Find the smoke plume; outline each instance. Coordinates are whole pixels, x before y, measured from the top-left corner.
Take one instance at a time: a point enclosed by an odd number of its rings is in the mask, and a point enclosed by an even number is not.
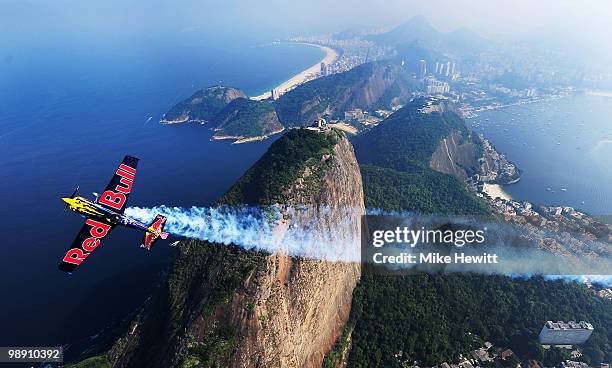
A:
[[[361,244],[361,213],[356,209],[341,209],[322,206],[298,206],[292,207],[273,206],[261,207],[197,207],[185,208],[161,206],[150,208],[133,207],[126,209],[126,214],[145,223],[150,223],[158,213],[168,217],[165,230],[176,236],[202,240],[225,245],[233,244],[242,248],[333,262],[339,261],[368,263],[371,259],[370,254],[364,251],[368,244]],[[554,278],[564,278],[578,281],[585,279],[585,275],[600,274],[604,276],[588,276],[589,279],[612,286],[612,277],[607,275],[612,268],[609,243],[589,241],[583,247],[573,253],[561,255],[539,248],[534,244],[524,245],[525,236],[524,229],[503,223],[485,221],[473,223],[461,218],[453,218],[452,223],[480,227],[487,230],[490,240],[485,251],[497,253],[502,262],[495,265],[452,265],[443,268],[445,272],[475,272],[483,274],[501,274],[509,276],[526,277],[538,274]],[[430,226],[440,220],[408,213],[393,213],[372,209],[367,211],[368,215],[383,216],[410,222],[413,227]],[[400,268],[414,268],[425,271],[441,269],[424,265],[395,265]],[[484,251],[473,246],[454,250],[476,255]],[[386,254],[395,254],[408,250],[394,245],[386,249]],[[510,246],[519,239],[521,246]],[[420,248],[417,252],[428,251]]]
[[[158,213],[168,218],[165,231],[177,236],[202,240],[226,245],[233,244],[241,247],[271,253],[283,253],[291,256],[332,261],[359,262],[359,224],[361,217],[357,209],[334,209],[324,206],[313,207],[309,206],[301,206],[286,208],[278,206],[256,207],[197,207],[185,208],[160,206],[152,208],[131,207],[126,209],[126,214],[145,223],[150,223]]]

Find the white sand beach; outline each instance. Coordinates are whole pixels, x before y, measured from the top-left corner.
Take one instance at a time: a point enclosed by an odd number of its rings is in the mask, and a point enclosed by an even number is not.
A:
[[[497,184],[491,184],[485,183],[483,189],[486,194],[490,197],[494,199],[496,198],[500,198],[506,200],[512,200],[512,198],[508,193],[504,191],[502,186]]]
[[[332,128],[336,128],[345,132],[355,135],[359,132],[358,131],[354,126],[344,123],[331,123],[327,125]]]
[[[296,43],[318,47],[325,52],[324,58],[319,62],[297,74],[288,80],[275,87],[281,95],[307,80],[314,75],[321,71],[321,63],[328,65],[332,64],[339,56],[337,51],[329,47],[316,44],[306,43]],[[257,96],[251,97],[254,100],[263,100],[271,97],[271,91],[269,91]]]

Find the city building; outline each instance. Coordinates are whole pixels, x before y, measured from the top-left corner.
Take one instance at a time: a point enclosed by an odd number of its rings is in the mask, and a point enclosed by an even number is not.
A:
[[[305,129],[316,131],[318,132],[330,130],[330,128],[325,118],[320,118],[318,119],[317,119],[309,126]]]
[[[584,343],[591,335],[594,329],[591,324],[583,321],[579,322],[570,321],[566,323],[562,321],[555,322],[547,321],[540,332],[539,341],[542,345],[576,345]]]
[[[425,114],[429,114],[435,112],[443,112],[445,109],[445,104],[440,99],[436,98],[430,97],[425,102],[422,107],[418,109],[419,112]]]
[[[451,63],[449,60],[446,64],[446,68],[445,75],[447,77],[449,77],[451,69]]]
[[[440,81],[433,77],[429,77],[425,79],[424,84],[425,88],[425,92],[430,95],[445,94],[449,93],[450,87],[448,83]]]
[[[363,119],[365,114],[364,113],[361,109],[355,109],[353,110],[345,111],[344,114],[345,120],[354,120]]]
[[[426,64],[427,64],[425,60],[421,60],[419,61],[418,74],[418,79],[423,80],[425,77],[427,72],[427,68]]]
[[[330,66],[328,65],[323,62],[321,62],[320,65],[321,75],[324,76],[329,76],[331,73]]]
[[[280,96],[279,92],[277,88],[273,88],[271,91],[271,95],[273,100],[277,100]]]

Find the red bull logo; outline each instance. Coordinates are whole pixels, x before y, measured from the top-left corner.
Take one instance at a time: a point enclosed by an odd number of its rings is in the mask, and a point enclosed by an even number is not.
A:
[[[99,222],[92,219],[87,219],[85,224],[90,226],[89,235],[92,235],[83,240],[80,248],[73,248],[69,249],[62,261],[78,266],[81,264],[84,259],[88,257],[90,253],[94,251],[99,245],[101,241],[109,232],[111,228],[111,225]]]
[[[101,204],[108,206],[117,210],[121,210],[125,204],[127,199],[127,195],[131,192],[136,172],[136,169],[133,168],[124,164],[121,164],[116,172],[116,175],[120,176],[119,183],[115,186],[114,191],[110,190],[107,190],[102,193],[98,201]]]

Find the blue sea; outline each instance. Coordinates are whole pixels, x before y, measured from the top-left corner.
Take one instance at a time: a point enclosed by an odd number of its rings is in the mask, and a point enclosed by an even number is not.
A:
[[[201,88],[216,84],[236,86],[252,96],[261,93],[320,60],[324,54],[318,48],[301,45],[266,45],[264,40],[209,40],[181,34],[163,39],[121,40],[60,44],[18,45],[0,44],[0,217],[2,224],[0,283],[0,346],[36,346],[69,345],[93,339],[95,334],[119,321],[140,306],[153,289],[170,258],[168,243],[159,244],[149,254],[138,247],[142,234],[132,230],[116,229],[72,276],[58,271],[57,265],[83,223],[83,218],[64,210],[62,199],[80,185],[79,194],[87,196],[103,189],[123,156],[128,153],[141,159],[129,205],[207,206],[225,191],[239,176],[262,155],[273,140],[241,145],[210,141],[211,133],[206,127],[193,125],[162,126],[157,123],[170,106]]]
[[[503,187],[514,198],[540,204],[567,205],[581,209],[595,215],[612,215],[612,97],[583,94],[575,94],[560,99],[515,106],[479,113],[478,117],[469,120],[469,124],[476,130],[491,140],[494,146],[522,169],[522,179],[517,183]]]

